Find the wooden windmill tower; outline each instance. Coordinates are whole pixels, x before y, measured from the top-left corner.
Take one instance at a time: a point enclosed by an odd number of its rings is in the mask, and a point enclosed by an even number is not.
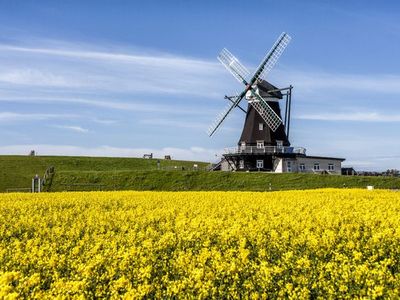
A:
[[[288,34],[282,33],[271,49],[264,58],[261,63],[252,76],[249,76],[250,72],[241,64],[237,58],[226,49],[222,50],[218,57],[219,60],[225,67],[240,83],[244,84],[244,89],[239,93],[234,96],[225,96],[230,102],[223,112],[222,111],[213,124],[209,128],[208,134],[212,136],[235,107],[245,112],[246,116],[241,136],[238,143],[238,147],[224,155],[225,160],[229,163],[231,169],[236,170],[267,170],[272,171],[275,167],[275,159],[278,153],[290,155],[299,150],[290,146],[289,138],[290,116],[292,86],[287,88],[279,89],[265,80],[266,75],[271,71],[291,39]],[[284,118],[283,119],[279,103],[282,99],[286,101]],[[247,110],[243,109],[239,104],[243,99],[247,99],[248,105]]]

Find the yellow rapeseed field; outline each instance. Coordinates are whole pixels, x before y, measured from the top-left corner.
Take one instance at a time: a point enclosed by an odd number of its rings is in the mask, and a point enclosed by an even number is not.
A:
[[[0,194],[0,298],[139,298],[169,298],[179,296],[183,298],[321,298],[400,298],[400,193],[389,191],[344,190],[326,189],[322,190],[260,193],[256,192],[107,192],[20,194]]]

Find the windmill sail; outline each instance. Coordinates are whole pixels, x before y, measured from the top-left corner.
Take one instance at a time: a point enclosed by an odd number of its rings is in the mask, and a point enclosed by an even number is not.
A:
[[[254,99],[248,102],[253,106],[253,107],[260,115],[272,131],[275,132],[282,123],[281,119],[270,106],[257,92],[252,89],[251,88],[252,95],[257,99]]]
[[[208,135],[211,136],[214,134],[214,133],[226,118],[231,111],[237,106],[243,97],[244,96],[243,93],[241,95],[237,94],[236,98],[233,103],[229,103],[221,112],[210,126],[207,131]]]
[[[286,33],[282,33],[275,43],[271,49],[267,54],[256,71],[251,81],[251,82],[255,82],[257,80],[265,79],[266,76],[271,70],[275,65],[281,55],[289,43],[291,39],[291,37]]]
[[[240,61],[231,53],[225,48],[220,52],[220,53],[217,58],[224,66],[240,83],[245,83],[246,79],[250,73],[244,65],[242,65]]]
[[[262,80],[274,66],[288,44],[291,38],[288,34],[282,33],[269,52],[264,58],[252,77],[248,77],[250,73],[240,62],[236,57],[225,48],[218,54],[218,59],[224,66],[237,80],[245,85],[245,89],[241,93],[236,95],[236,100],[233,101],[228,97],[233,103],[229,103],[227,107],[221,112],[209,128],[208,131],[210,137],[218,128],[234,108],[238,106],[240,102],[247,92],[250,91],[254,99],[249,102],[260,115],[274,133],[282,122],[281,119],[270,106],[258,93],[253,86],[262,82]]]

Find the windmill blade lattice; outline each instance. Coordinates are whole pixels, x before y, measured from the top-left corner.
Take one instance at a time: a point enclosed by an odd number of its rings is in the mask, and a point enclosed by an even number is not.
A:
[[[231,53],[225,48],[220,52],[220,53],[217,58],[232,75],[241,83],[243,83],[249,75],[250,73],[246,67]]]
[[[271,49],[265,57],[259,66],[251,77],[248,77],[250,73],[240,62],[236,57],[225,48],[218,54],[218,59],[224,66],[237,80],[245,85],[245,89],[240,94],[236,94],[236,99],[233,103],[229,103],[227,107],[221,112],[209,128],[208,131],[209,136],[213,135],[214,133],[223,122],[231,111],[237,106],[248,91],[251,91],[253,98],[257,98],[249,102],[261,116],[271,130],[275,132],[282,122],[281,118],[276,113],[264,99],[254,90],[253,85],[256,85],[262,82],[262,80],[274,66],[288,44],[291,38],[288,34],[282,33]]]
[[[260,115],[272,131],[275,132],[280,125],[282,124],[282,120],[281,119],[275,112],[271,107],[257,92],[252,89],[251,90],[253,97],[258,98],[255,100],[248,101],[253,107]]]
[[[243,97],[237,93],[236,94],[236,98],[234,102],[235,103],[228,103],[228,105],[220,112],[215,120],[210,126],[207,131],[208,135],[211,136],[214,134],[214,133],[226,118],[229,114],[239,103]]]
[[[291,39],[291,37],[286,33],[282,33],[280,37],[277,40],[271,49],[267,54],[258,68],[255,75],[254,76],[254,81],[257,80],[265,79],[266,76],[271,70],[275,65],[281,55],[289,43]]]

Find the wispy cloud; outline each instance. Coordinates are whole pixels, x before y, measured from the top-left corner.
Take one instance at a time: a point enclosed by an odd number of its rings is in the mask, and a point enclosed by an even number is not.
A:
[[[65,119],[76,118],[77,116],[78,115],[70,114],[56,114],[34,113],[26,113],[4,112],[0,112],[0,122],[16,122],[37,121],[55,119]]]
[[[57,128],[64,129],[72,131],[81,133],[85,133],[89,132],[89,130],[84,128],[80,126],[66,125],[54,125],[53,127]]]
[[[225,73],[221,67],[215,60],[196,59],[173,55],[166,53],[151,54],[145,53],[120,53],[108,51],[93,51],[85,49],[74,49],[72,45],[67,46],[60,42],[60,46],[65,48],[49,47],[24,47],[9,45],[0,45],[0,60],[14,60],[14,65],[5,64],[0,73],[0,82],[19,85],[46,86],[50,88],[63,87],[106,91],[145,92],[149,94],[165,93],[169,94],[200,95],[204,98],[216,97],[220,96],[221,75]],[[23,65],[19,63],[24,58],[29,58],[28,63]]]
[[[163,126],[184,128],[195,129],[200,129],[205,131],[207,127],[208,124],[206,123],[189,121],[185,120],[179,121],[180,120],[162,119],[145,119],[140,122],[140,123],[148,125],[157,126]]]
[[[118,120],[109,119],[93,118],[92,117],[92,121],[99,124],[110,125],[118,123]]]
[[[325,113],[305,114],[301,114],[295,117],[298,119],[308,120],[331,121],[349,121],[370,122],[400,122],[400,114],[394,115],[395,114],[388,115],[390,114],[385,114],[374,112],[365,113],[353,112],[346,113]]]
[[[328,95],[328,91],[333,92],[336,94],[341,93],[345,94],[351,91],[351,92],[358,91],[365,95],[365,93],[375,93],[377,97],[380,97],[380,93],[389,94],[400,94],[400,74],[385,74],[379,73],[368,74],[324,72],[316,70],[301,70],[294,68],[286,68],[278,70],[274,70],[274,76],[281,82],[285,82],[293,84],[295,87],[295,91],[301,91],[302,93],[313,92],[320,93],[322,89],[327,92],[326,95]],[[323,94],[320,94],[320,98],[324,99]]]
[[[162,113],[176,115],[176,114],[193,115],[203,115],[207,113],[211,114],[216,113],[216,110],[202,108],[201,111],[188,107],[179,107],[175,104],[167,105],[163,103],[147,103],[143,100],[133,99],[133,98],[125,101],[115,100],[119,96],[111,96],[109,100],[101,99],[95,96],[93,99],[77,97],[73,95],[62,97],[60,97],[58,93],[53,97],[49,96],[36,96],[25,95],[17,96],[12,93],[8,93],[0,90],[0,102],[21,103],[34,103],[43,104],[48,103],[57,104],[66,103],[83,105],[108,109],[137,112],[143,112]]]
[[[43,86],[62,87],[77,87],[81,86],[79,83],[71,79],[68,79],[63,76],[58,75],[51,72],[46,72],[38,70],[32,69],[14,69],[12,70],[5,71],[2,73],[0,73],[0,82],[17,85]]]
[[[169,54],[161,53],[157,56],[153,55],[139,54],[133,54],[109,52],[105,52],[82,50],[67,49],[47,48],[25,47],[20,47],[8,45],[0,45],[0,51],[29,53],[47,55],[84,59],[101,60],[106,62],[113,61],[159,67],[169,67],[183,69],[189,66],[196,69],[208,71],[212,68],[216,68],[218,64],[214,62],[207,61],[176,56]]]

